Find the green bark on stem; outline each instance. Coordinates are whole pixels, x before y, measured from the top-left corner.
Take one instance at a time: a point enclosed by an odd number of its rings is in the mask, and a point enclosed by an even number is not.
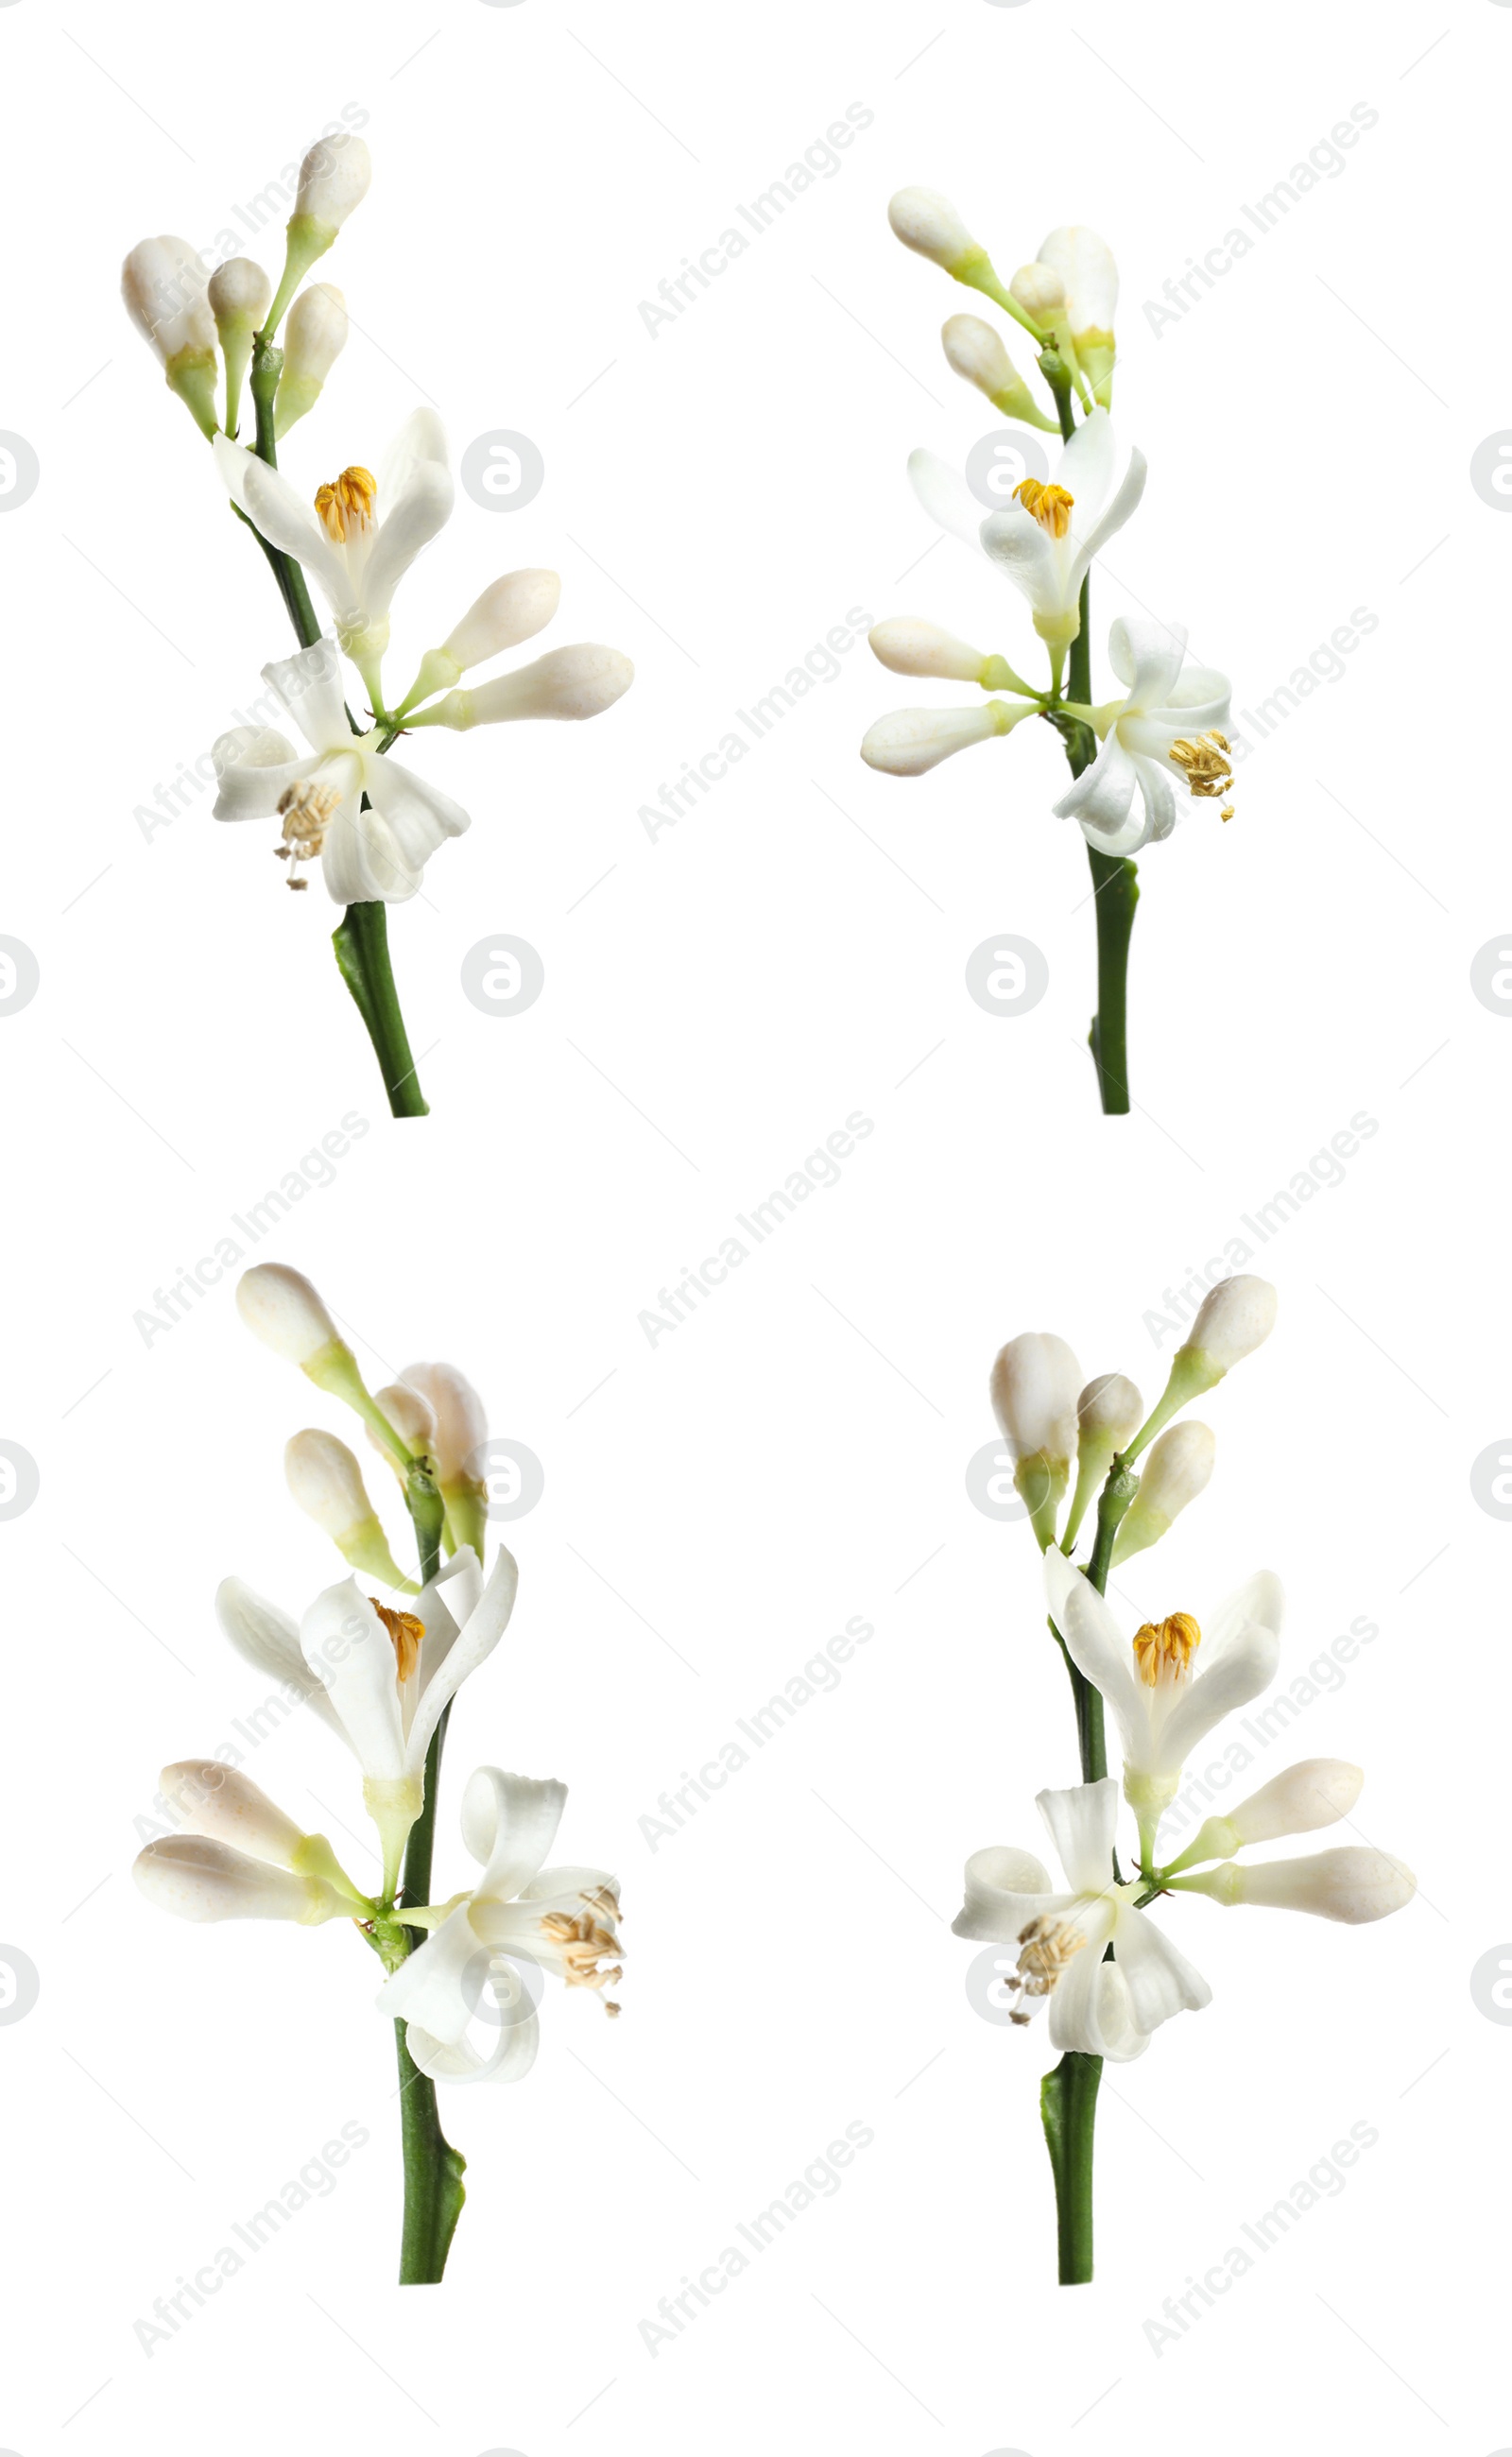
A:
[[[1057,2203],[1059,2282],[1063,2285],[1089,2282],[1093,2273],[1093,2164],[1095,2114],[1103,2059],[1081,2052],[1067,2052],[1042,2081],[1042,2120],[1052,2169]],[[1116,1458],[1099,1498],[1096,1538],[1086,1575],[1100,1595],[1105,1593],[1118,1529],[1137,1491],[1138,1478]],[[1082,1782],[1102,1781],[1108,1772],[1102,1696],[1077,1669],[1056,1632],[1067,1663],[1076,1706]],[[1113,1877],[1120,1875],[1115,1857]]]
[[[333,939],[338,965],[374,1045],[393,1117],[419,1117],[429,1113],[421,1091],[393,978],[387,941],[386,906],[377,901],[348,906]],[[284,355],[275,342],[259,335],[255,343],[248,386],[256,413],[255,453],[270,467],[277,468],[275,400]],[[269,562],[301,648],[311,647],[322,636],[300,565],[294,557],[271,545],[238,507]],[[397,736],[391,732],[379,747],[385,752]]]
[[[451,2240],[466,2195],[462,2180],[466,2162],[441,2131],[434,2082],[419,2071],[408,2052],[405,2023],[395,2023],[399,2073],[404,2199],[399,2283],[437,2283],[442,2280]],[[441,1764],[450,1706],[442,1715],[425,1758],[424,1807],[408,1837],[403,1878],[403,1900],[418,1905],[428,1904]],[[422,1585],[434,1576],[439,1564],[444,1508],[427,1467],[415,1461],[406,1480],[406,1501],[417,1535]],[[425,1931],[409,1930],[411,1951],[425,1943]]]

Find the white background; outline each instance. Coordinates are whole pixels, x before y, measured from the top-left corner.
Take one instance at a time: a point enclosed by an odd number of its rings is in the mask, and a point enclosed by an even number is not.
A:
[[[782,1],[741,14],[654,7],[271,4],[241,17],[19,1],[3,10],[8,382],[0,425],[26,437],[42,483],[1,523],[10,622],[4,929],[35,954],[41,987],[0,1024],[10,1107],[10,1370],[0,1431],[38,1463],[40,1497],[4,1528],[10,1605],[6,1937],[37,1966],[40,1998],[4,2034],[12,2263],[3,2437],[18,2452],[364,2443],[479,2454],[774,2445],[1061,2457],[1138,2445],[1311,2445],[1483,2456],[1507,2443],[1501,2215],[1509,2038],[1471,1997],[1469,1975],[1512,1930],[1503,1869],[1505,1549],[1512,1530],[1476,1505],[1471,1462],[1509,1433],[1501,1224],[1508,1022],[1476,1001],[1469,966],[1507,918],[1496,698],[1508,529],[1469,481],[1472,452],[1509,423],[1502,243],[1508,10],[1487,0],[1250,12]],[[351,1111],[368,1123],[259,1255],[309,1271],[380,1380],[412,1357],[460,1361],[547,1470],[539,1507],[507,1531],[523,1569],[507,1641],[453,1718],[437,1880],[455,1887],[459,1784],[472,1762],[560,1775],[571,1787],[563,1846],[620,1874],[631,1958],[618,2027],[584,1998],[546,2006],[542,2055],[518,2091],[454,2091],[470,2197],[443,2289],[401,2294],[392,2039],[371,2010],[374,1966],[339,1928],[194,1930],[163,1920],[128,1875],[159,1767],[211,1749],[263,1689],[219,1640],[209,1609],[234,1570],[297,1609],[341,1568],[282,1487],[280,1449],[338,1413],[243,1332],[227,1279],[145,1340],[134,1318]],[[1420,1872],[1413,1908],[1364,1931],[1194,1903],[1167,1908],[1215,2001],[1164,2031],[1142,2064],[1109,2072],[1098,2130],[1098,2282],[1053,2285],[1053,2207],[1035,2094],[1047,2044],[981,2020],[963,1984],[972,1950],[948,1934],[969,1849],[1037,1839],[1033,1793],[1074,1778],[1073,1729],[1030,1544],[971,1507],[966,1461],[991,1435],[985,1373],[1025,1327],[1154,1394],[1173,1343],[1144,1318],[1362,1111],[1377,1130],[1255,1262],[1281,1290],[1271,1345],[1212,1396],[1219,1470],[1157,1554],[1118,1576],[1121,1608],[1196,1611],[1262,1561],[1291,1599],[1283,1682],[1363,1617],[1379,1628],[1293,1754],[1346,1754],[1368,1769],[1358,1824]],[[296,900],[270,857],[271,832],[209,821],[209,792],[149,838],[138,816],[289,650],[282,610],[204,455],[118,307],[116,268],[151,231],[209,242],[347,105],[366,114],[374,184],[324,270],[361,328],[284,465],[312,489],[428,396],[459,452],[501,427],[538,443],[548,482],[511,515],[459,509],[399,599],[395,673],[501,568],[550,562],[564,609],[543,645],[601,638],[637,667],[631,695],[582,728],[419,737],[412,756],[473,809],[392,922],[397,969],[433,1116],[398,1126],[331,960],[321,890]],[[1147,605],[1189,627],[1252,710],[1362,607],[1378,619],[1338,677],[1255,741],[1228,828],[1199,805],[1141,864],[1131,1040],[1136,1114],[1100,1117],[1085,1042],[1093,918],[1079,837],[1047,814],[1065,768],[1046,728],[905,784],[867,771],[855,746],[900,685],[863,644],[673,831],[636,816],[853,609],[937,618],[1022,662],[1035,652],[1022,603],[948,541],[933,545],[902,465],[914,444],[959,459],[995,415],[944,367],[942,317],[973,302],[890,239],[895,187],[946,188],[1006,274],[1067,220],[1105,232],[1124,273],[1117,421],[1150,456],[1142,510],[1117,541],[1094,597],[1099,673],[1108,619]],[[688,1322],[650,1344],[636,1318],[856,1109],[874,1122],[836,1187],[817,1193]],[[854,1615],[876,1638],[696,1818],[653,1852],[638,1822]],[[170,2343],[144,2354],[134,2328],[348,2120],[369,2145]],[[638,2328],[853,2121],[876,2138],[846,2175],[670,2346]],[[636,310],[853,104],[873,122],[775,227],[653,340]],[[1359,2122],[1379,2135],[1351,2174],[1177,2343],[1153,2352],[1144,2326]],[[1357,106],[1379,115],[1343,167],[1158,337],[1142,310]],[[315,1724],[288,1727],[248,1761],[276,1797],[333,1834],[362,1824],[353,1766]],[[540,950],[547,986],[527,1015],[480,1014],[459,985],[462,958],[488,931]],[[993,1018],[963,986],[967,956],[1005,930],[1046,955],[1050,986],[1015,1019]]]

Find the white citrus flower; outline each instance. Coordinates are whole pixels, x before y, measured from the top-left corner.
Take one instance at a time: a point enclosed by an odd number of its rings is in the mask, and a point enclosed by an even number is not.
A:
[[[1094,709],[1078,710],[1102,740],[1096,759],[1053,806],[1056,816],[1075,817],[1088,841],[1107,856],[1129,855],[1170,835],[1178,817],[1177,794],[1183,786],[1195,798],[1212,798],[1232,789],[1232,772],[1223,729],[1229,722],[1230,684],[1218,671],[1186,663],[1187,630],[1144,615],[1115,620],[1109,631],[1108,661],[1128,696]]]
[[[235,727],[212,747],[219,786],[213,815],[226,820],[280,816],[291,886],[304,886],[298,865],[319,857],[328,894],[336,903],[404,901],[419,890],[427,857],[445,838],[459,835],[470,825],[469,814],[390,755],[379,755],[377,729],[354,735],[347,716],[334,645],[323,639],[294,656],[264,667],[264,677],[311,749],[304,757],[276,730]]]
[[[1053,1547],[1045,1556],[1045,1580],[1050,1616],[1075,1666],[1101,1694],[1118,1724],[1124,1759],[1124,1791],[1140,1823],[1142,1846],[1151,1846],[1157,1819],[1176,1794],[1186,1757],[1227,1714],[1249,1703],[1270,1683],[1277,1668],[1283,1600],[1279,1582],[1271,1572],[1258,1572],[1223,1602],[1205,1624],[1181,1612],[1125,1638],[1106,1601],[1081,1572]]]
[[[973,549],[984,551],[1028,600],[1037,632],[1059,656],[1080,630],[1078,600],[1082,584],[1097,553],[1131,516],[1142,496],[1148,472],[1144,456],[1134,449],[1122,481],[1114,487],[1117,446],[1108,412],[1098,407],[1080,424],[1062,449],[1050,482],[1022,481],[1009,504],[986,516],[962,475],[934,454],[921,449],[909,457],[909,475],[922,504],[942,528]]]
[[[473,1773],[463,1795],[462,1825],[466,1846],[484,1869],[475,1889],[417,1914],[404,1907],[404,1923],[430,1927],[426,1941],[387,1980],[377,2000],[381,2013],[405,2022],[408,2051],[421,2071],[441,2081],[511,2081],[524,2077],[537,2054],[538,2017],[522,1964],[561,1976],[567,1986],[601,1990],[620,1979],[616,1879],[593,1868],[542,1867],[554,1840],[568,1794],[561,1782],[533,1780],[486,1766]],[[482,2054],[467,2034],[475,2023],[492,2034],[487,2052]]]
[[[1142,1881],[1119,1885],[1111,1877],[1118,1811],[1118,1784],[1111,1777],[1067,1790],[1043,1791],[1036,1800],[1068,1880],[1068,1890],[1054,1891],[1046,1870],[1033,1855],[1002,1846],[977,1851],[966,1863],[964,1907],[952,1926],[959,1936],[1020,1948],[1016,1976],[1007,1983],[1016,1997],[1014,2019],[1025,2024],[1047,2003],[1052,2047],[1128,2062],[1144,2052],[1155,2028],[1183,2010],[1201,2010],[1211,2002],[1211,1989],[1154,1922],[1135,1905]]]
[[[518,1582],[517,1564],[502,1546],[486,1587],[476,1555],[464,1546],[421,1592],[391,1608],[362,1593],[354,1578],[324,1590],[298,1623],[238,1580],[225,1580],[217,1595],[217,1613],[228,1640],[259,1669],[292,1687],[348,1743],[362,1770],[364,1802],[383,1837],[385,1894],[392,1893],[408,1832],[424,1804],[424,1763],[436,1725],[462,1682],[492,1653],[508,1623]]]

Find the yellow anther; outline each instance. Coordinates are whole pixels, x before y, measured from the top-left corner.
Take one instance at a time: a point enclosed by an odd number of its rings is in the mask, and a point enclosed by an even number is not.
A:
[[[366,468],[355,465],[342,471],[336,481],[321,485],[315,495],[315,507],[328,537],[336,544],[345,544],[350,536],[366,528],[371,519],[377,492],[376,480]]]
[[[1193,1651],[1201,1642],[1201,1631],[1193,1617],[1178,1612],[1158,1624],[1145,1623],[1135,1633],[1132,1643],[1143,1683],[1154,1688],[1167,1671],[1171,1682],[1179,1682],[1188,1672]]]
[[[421,1642],[425,1635],[424,1622],[412,1614],[387,1608],[375,1597],[369,1598],[394,1646],[400,1683],[404,1683],[411,1678],[418,1664]]]
[[[1087,1939],[1080,1930],[1071,1925],[1036,1917],[1019,1933],[1018,1982],[1009,1981],[1010,1988],[1019,1985],[1026,1995],[1045,1996],[1051,1992],[1074,1954],[1085,1947]]]
[[[1233,771],[1229,757],[1230,744],[1221,733],[1212,731],[1197,738],[1179,737],[1170,744],[1169,757],[1184,775],[1192,795],[1199,798],[1214,798],[1232,788]]]
[[[1061,486],[1027,479],[1013,489],[1014,496],[1047,533],[1059,540],[1067,536],[1074,498]]]

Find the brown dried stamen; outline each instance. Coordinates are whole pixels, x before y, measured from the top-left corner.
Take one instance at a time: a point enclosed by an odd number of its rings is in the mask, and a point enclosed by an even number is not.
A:
[[[321,850],[326,829],[342,798],[334,788],[307,779],[286,788],[276,808],[282,819],[282,843],[275,849],[277,857],[293,864],[287,883],[292,889],[304,890],[308,882],[298,874],[299,863],[318,857]]]
[[[575,1914],[557,1910],[544,1915],[540,1922],[541,1932],[558,1947],[563,1958],[565,1986],[601,1990],[623,1979],[623,1967],[617,1960],[606,1968],[598,1967],[621,1951],[611,1924],[619,1915],[619,1905],[611,1888],[604,1886],[579,1896],[583,1910]],[[620,2007],[606,1997],[605,2010],[611,2017],[618,2016]]]
[[[1182,774],[1193,797],[1214,798],[1229,792],[1233,780],[1229,740],[1220,733],[1213,730],[1197,738],[1178,737],[1170,745],[1170,758]],[[1225,820],[1232,816],[1232,804],[1221,815]]]

